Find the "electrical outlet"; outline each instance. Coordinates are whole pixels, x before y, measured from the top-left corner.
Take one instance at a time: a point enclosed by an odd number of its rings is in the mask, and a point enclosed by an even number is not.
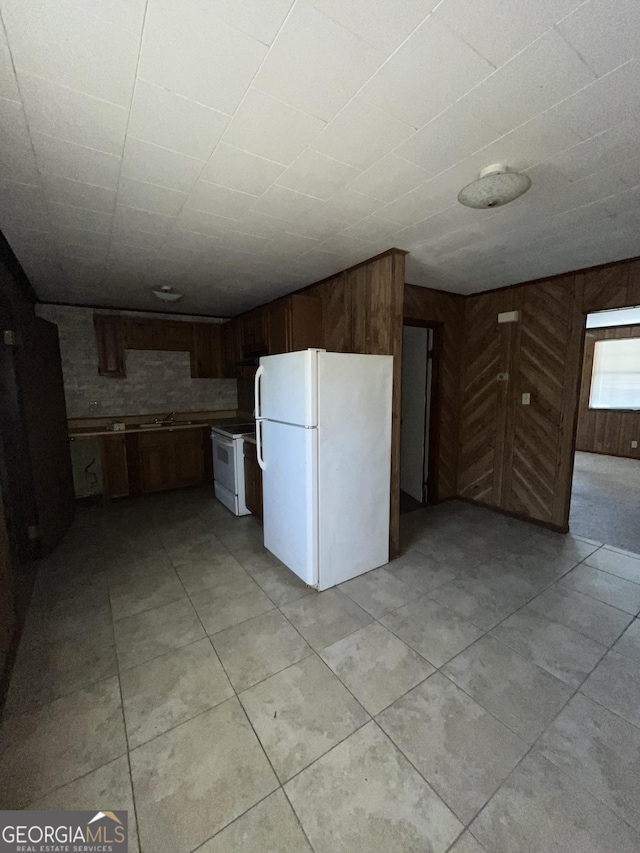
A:
[[[633,449],[637,449],[638,447],[638,441],[636,440],[632,440],[631,443],[631,448]]]
[[[521,399],[522,405],[530,405],[531,401],[531,394],[527,392],[528,393],[522,393],[522,397]]]
[[[507,382],[509,378],[509,374],[507,372],[497,373],[497,381],[499,382],[503,381]]]

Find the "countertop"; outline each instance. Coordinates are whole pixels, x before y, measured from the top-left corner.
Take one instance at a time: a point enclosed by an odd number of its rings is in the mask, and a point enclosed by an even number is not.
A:
[[[75,439],[99,436],[120,435],[131,433],[141,433],[182,429],[197,429],[208,428],[215,425],[222,426],[230,421],[234,421],[237,419],[231,418],[216,420],[194,420],[189,423],[185,423],[179,421],[173,424],[162,425],[150,427],[142,427],[138,424],[127,424],[123,430],[115,430],[105,426],[83,427],[75,427],[69,430],[69,437]]]

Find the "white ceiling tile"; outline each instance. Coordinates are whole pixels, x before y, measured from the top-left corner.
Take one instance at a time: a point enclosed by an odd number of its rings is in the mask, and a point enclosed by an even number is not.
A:
[[[438,4],[439,0],[369,0],[369,2],[354,2],[346,3],[341,0],[304,0],[305,5],[311,5],[371,45],[388,54],[396,49]]]
[[[142,30],[146,5],[146,0],[74,0],[74,4],[85,10],[118,26],[131,31],[139,36]]]
[[[44,230],[49,230],[49,220],[42,188],[38,185],[30,185],[4,180],[0,183],[0,214],[3,222],[14,222],[16,227],[20,227]]]
[[[97,246],[85,246],[68,243],[58,240],[57,245],[57,254],[60,259],[79,259],[87,261],[92,261],[96,264],[102,265],[106,260],[108,249],[106,245],[101,247]]]
[[[129,135],[125,147],[122,164],[122,175],[131,178],[171,189],[189,192],[196,182],[205,165],[203,161],[136,139]]]
[[[112,234],[112,244],[121,244],[148,249],[158,249],[167,238],[166,234],[162,233],[151,233],[123,227],[122,225],[114,223]]]
[[[5,98],[17,101],[21,99],[14,70],[9,47],[5,35],[4,28],[0,25],[0,98]]]
[[[431,178],[433,174],[416,165],[394,154],[389,154],[352,180],[349,184],[349,188],[385,202],[390,202],[412,189],[416,188]]]
[[[262,194],[283,172],[283,166],[221,142],[214,151],[201,176],[203,180],[232,189],[258,196]]]
[[[125,206],[162,214],[166,216],[176,216],[189,196],[186,193],[124,177],[122,177],[119,184],[117,204]]]
[[[278,163],[289,165],[299,154],[325,127],[325,123],[316,117],[287,105],[255,89],[251,89],[243,101],[223,137],[223,142]]]
[[[238,226],[236,220],[206,212],[185,207],[176,220],[176,227],[190,231],[198,232],[207,235],[216,236]]]
[[[367,216],[383,207],[383,203],[378,200],[357,192],[348,187],[336,193],[325,202],[323,210],[319,211],[322,215],[341,222],[352,224]]]
[[[118,155],[122,153],[129,114],[127,109],[84,94],[21,71],[19,75],[20,86],[27,119],[32,132],[37,132],[60,138],[86,147]]]
[[[637,115],[640,110],[640,61],[633,60],[606,75],[555,106],[552,111],[555,116],[584,140],[625,121],[631,116]]]
[[[310,145],[315,150],[358,168],[365,169],[392,150],[413,133],[416,129],[402,122],[358,96],[352,100],[326,127]]]
[[[406,226],[415,224],[435,214],[445,210],[455,204],[459,190],[467,183],[476,177],[476,173],[469,174],[466,168],[462,165],[437,176],[430,181],[380,209],[379,216]]]
[[[284,231],[289,228],[289,223],[285,220],[253,210],[249,210],[243,217],[239,224],[235,223],[234,227],[241,230],[254,235],[271,238],[269,245],[281,238]]]
[[[278,185],[273,185],[251,206],[251,210],[278,218],[295,222],[298,217],[310,213],[315,215],[322,214],[324,207],[324,202]]]
[[[53,222],[53,230],[57,241],[89,247],[107,248],[110,242],[108,233],[98,232],[66,226]]]
[[[38,133],[32,133],[31,135],[39,167],[41,171],[113,190],[117,185],[120,171],[121,157],[81,146]]]
[[[228,115],[189,100],[138,78],[136,83],[128,131],[132,136],[198,159],[207,159],[217,144],[230,120]]]
[[[227,231],[220,239],[220,245],[224,247],[250,253],[257,254],[261,253],[264,249],[267,238],[244,233],[240,231]]]
[[[640,4],[634,0],[590,0],[581,5],[568,17],[558,25],[559,31],[593,71],[599,76],[613,70],[631,58],[640,58]],[[615,32],[615,38],[610,37]]]
[[[259,4],[251,0],[207,0],[207,8],[227,23],[267,45],[271,44],[293,4],[293,0],[260,0]]]
[[[640,155],[640,119],[634,118],[575,145],[552,157],[551,163],[572,181]]]
[[[550,30],[502,67],[465,97],[465,105],[476,115],[481,116],[484,122],[502,132],[506,133],[593,82],[594,76],[577,54],[555,30]]]
[[[328,121],[343,107],[382,63],[386,56],[361,40],[313,7],[296,5],[270,50],[254,81],[255,87],[306,112]]]
[[[255,202],[257,197],[200,180],[194,187],[187,203],[186,207],[231,219],[239,219]]]
[[[206,252],[212,252],[221,245],[221,235],[213,235],[181,229],[176,227],[170,233],[167,238],[166,245],[180,247],[191,251]]]
[[[434,13],[434,17],[446,24],[483,56],[496,66],[503,64],[581,4],[584,0],[538,0],[524,3],[520,0],[477,0],[471,4],[464,0],[445,0]]]
[[[118,229],[122,231],[139,231],[157,234],[165,235],[174,221],[174,217],[118,204],[115,211],[114,218],[114,232]]]
[[[115,206],[116,191],[65,178],[50,174],[42,173],[42,184],[46,195],[49,202],[66,204],[95,211],[101,211],[107,213],[113,213]]]
[[[375,215],[371,215],[344,229],[343,234],[352,237],[366,241],[376,241],[382,239],[388,239],[399,231],[401,227],[396,223],[381,218]]]
[[[365,242],[349,235],[341,234],[337,234],[318,244],[316,248],[320,251],[328,252],[337,255],[346,260],[350,264],[355,264],[372,256],[371,242]]]
[[[367,100],[399,119],[418,128],[431,120],[454,101],[488,76],[493,70],[493,66],[444,25],[431,15],[388,61],[363,89],[362,93]]]
[[[458,102],[424,127],[397,149],[398,155],[420,166],[434,174],[440,173],[494,140],[501,135],[495,129],[471,112],[466,105]]]
[[[20,102],[0,98],[0,177],[23,183],[39,184],[39,174],[31,145],[31,141],[22,106]]]
[[[77,207],[66,204],[54,203],[49,203],[48,207],[53,221],[58,226],[76,228],[109,234],[113,217],[111,213],[100,212]]]
[[[637,156],[616,164],[612,169],[613,173],[631,188],[637,188],[640,183],[640,156]],[[633,198],[637,198],[637,195]]]
[[[54,3],[44,0],[3,0],[3,15],[16,67],[93,96],[127,107],[130,103],[139,51],[139,35],[82,9],[67,0],[58,0]]]
[[[321,199],[327,199],[346,186],[358,173],[357,169],[326,156],[310,149],[306,149],[297,159],[277,180],[277,184],[302,193]]]
[[[140,77],[192,100],[229,114],[235,111],[267,52],[265,45],[221,21],[207,8],[191,0],[149,0],[139,67]]]

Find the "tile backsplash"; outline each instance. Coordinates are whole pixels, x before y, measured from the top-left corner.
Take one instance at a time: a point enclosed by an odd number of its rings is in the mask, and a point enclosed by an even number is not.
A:
[[[93,322],[94,309],[43,304],[36,307],[36,313],[44,319],[56,323],[59,333],[67,412],[68,418],[148,414],[176,411],[181,412],[237,408],[237,383],[235,379],[192,379],[190,375],[190,357],[188,352],[169,352],[130,350],[125,351],[126,378],[99,377],[96,343]],[[165,319],[186,319],[179,315],[161,315]]]

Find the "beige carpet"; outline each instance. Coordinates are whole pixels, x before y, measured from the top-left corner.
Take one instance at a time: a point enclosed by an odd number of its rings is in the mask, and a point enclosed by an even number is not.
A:
[[[573,533],[640,554],[640,461],[590,453],[576,452],[570,518],[570,528]]]

